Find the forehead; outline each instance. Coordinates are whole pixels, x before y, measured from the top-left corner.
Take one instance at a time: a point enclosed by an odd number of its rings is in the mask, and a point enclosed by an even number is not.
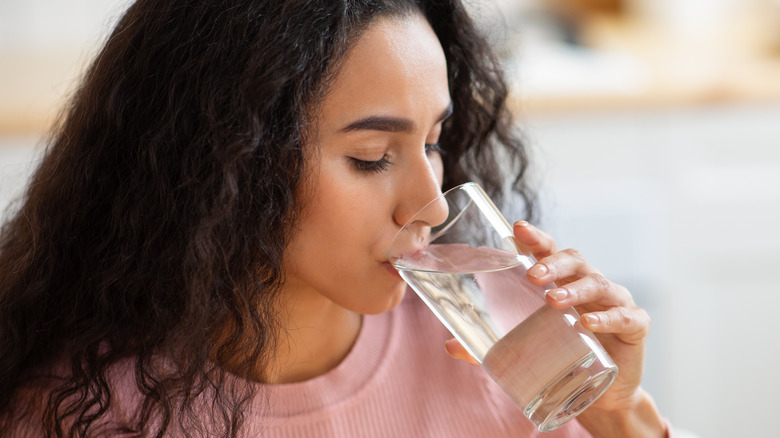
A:
[[[356,117],[363,117],[375,114],[406,116],[421,114],[429,109],[438,115],[449,103],[446,59],[437,37],[424,17],[416,12],[407,16],[382,17],[368,27],[348,51],[325,96],[320,108],[320,129],[334,129],[347,124]]]

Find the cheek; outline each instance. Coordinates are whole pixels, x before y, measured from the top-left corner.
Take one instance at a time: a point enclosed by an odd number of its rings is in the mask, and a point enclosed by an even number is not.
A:
[[[403,281],[391,275],[383,264],[386,248],[396,230],[391,213],[394,185],[391,179],[370,175],[357,174],[352,170],[343,166],[343,162],[327,157],[319,163],[318,172],[312,180],[310,195],[306,199],[300,223],[286,255],[287,273],[301,291],[309,290],[341,306],[360,313],[377,313],[388,310],[397,304],[406,289]],[[442,168],[439,159],[435,167]],[[292,287],[289,292],[296,293]]]
[[[331,175],[331,178],[321,178],[317,185],[317,191],[306,207],[298,231],[294,237],[290,256],[296,259],[297,272],[321,288],[334,282],[356,281],[363,277],[366,267],[377,263],[376,244],[380,226],[382,208],[376,204],[376,194],[353,182]]]
[[[376,193],[372,193],[359,185],[342,178],[332,177],[320,184],[319,198],[314,201],[318,204],[310,217],[312,222],[317,224],[318,232],[322,234],[318,237],[330,240],[349,242],[356,244],[365,238],[364,235],[370,235],[372,227],[376,227],[378,209],[371,206],[376,207]]]

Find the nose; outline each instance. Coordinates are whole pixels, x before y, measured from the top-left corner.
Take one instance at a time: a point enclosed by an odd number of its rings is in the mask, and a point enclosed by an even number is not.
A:
[[[440,197],[441,193],[441,180],[427,154],[423,153],[415,156],[408,172],[405,176],[393,216],[394,221],[401,227],[411,221],[423,226],[434,227],[444,222],[448,216],[449,210],[446,200]],[[436,164],[440,166],[440,161]]]

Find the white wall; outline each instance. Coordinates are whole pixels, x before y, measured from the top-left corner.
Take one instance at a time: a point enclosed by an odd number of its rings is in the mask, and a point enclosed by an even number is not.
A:
[[[526,120],[524,125],[542,169],[544,216],[541,224],[556,236],[563,247],[577,247],[608,276],[630,288],[637,302],[649,311],[654,321],[647,354],[646,386],[654,394],[662,411],[677,425],[709,438],[777,436],[770,420],[779,405],[775,397],[780,388],[775,369],[780,360],[780,342],[776,338],[780,325],[776,316],[780,301],[780,287],[777,281],[780,258],[780,106],[693,108],[687,110],[537,117]]]
[[[102,41],[130,0],[2,0],[0,4],[0,50],[50,50],[56,48],[90,48]]]

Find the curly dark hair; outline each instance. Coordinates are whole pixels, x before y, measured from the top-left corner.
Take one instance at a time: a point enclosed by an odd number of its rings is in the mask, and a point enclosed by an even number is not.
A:
[[[527,159],[506,107],[507,91],[498,63],[458,0],[221,0],[138,0],[127,10],[86,73],[51,135],[46,152],[0,238],[0,431],[34,416],[52,436],[83,436],[118,432],[161,436],[171,428],[234,437],[242,425],[242,410],[253,395],[250,389],[225,385],[227,371],[215,365],[230,360],[234,370],[249,372],[269,362],[278,333],[274,302],[283,281],[281,261],[300,209],[295,194],[306,174],[304,165],[305,133],[350,43],[378,17],[422,12],[436,32],[446,56],[454,114],[444,125],[441,139],[447,188],[469,180],[478,181],[498,201],[507,189],[519,194],[531,215],[532,195],[522,181]],[[131,421],[108,430],[102,422],[112,402],[111,368],[128,360],[143,399]],[[191,404],[208,393],[214,416],[203,425]],[[37,399],[42,408],[36,411],[24,402]]]

